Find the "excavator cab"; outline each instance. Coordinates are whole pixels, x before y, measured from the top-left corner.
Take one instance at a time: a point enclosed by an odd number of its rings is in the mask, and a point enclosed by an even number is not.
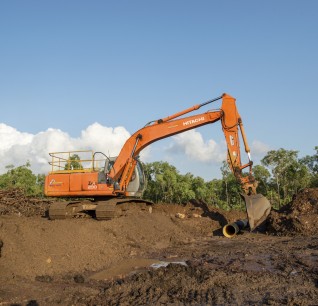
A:
[[[137,158],[137,163],[133,174],[127,187],[127,191],[128,195],[136,197],[141,197],[143,193],[146,188],[146,180],[142,164]]]
[[[132,175],[126,189],[127,195],[129,197],[135,197],[140,198],[142,195],[146,187],[146,180],[142,164],[139,159],[140,158],[136,158],[136,165]],[[101,173],[105,176],[107,184],[108,183],[113,183],[114,185],[114,190],[119,189],[119,182],[113,182],[111,178],[110,179],[109,174],[111,170],[112,169],[117,157],[108,157],[105,162],[104,173]],[[121,179],[120,177],[118,181],[122,180]]]

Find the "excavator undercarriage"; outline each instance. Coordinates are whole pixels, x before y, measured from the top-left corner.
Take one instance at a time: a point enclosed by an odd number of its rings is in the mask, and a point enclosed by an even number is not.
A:
[[[56,220],[72,218],[83,218],[87,217],[94,218],[99,221],[106,220],[110,220],[117,217],[124,215],[127,210],[133,205],[137,206],[141,210],[145,210],[152,211],[151,205],[154,204],[150,201],[143,200],[136,198],[129,199],[121,198],[109,198],[111,199],[92,201],[88,200],[78,201],[60,201],[52,203],[50,206],[48,213],[51,220]]]

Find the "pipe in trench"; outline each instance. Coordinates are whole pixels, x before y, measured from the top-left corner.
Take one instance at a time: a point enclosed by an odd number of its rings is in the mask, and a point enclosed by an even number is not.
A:
[[[223,235],[228,238],[232,238],[233,237],[243,229],[247,227],[248,225],[248,220],[246,219],[242,220],[238,220],[232,223],[226,224],[223,228]]]

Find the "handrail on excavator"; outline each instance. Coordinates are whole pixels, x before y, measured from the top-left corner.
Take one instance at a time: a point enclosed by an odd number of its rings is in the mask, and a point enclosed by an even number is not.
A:
[[[52,159],[49,163],[51,166],[51,173],[79,173],[95,171],[103,167],[98,166],[100,162],[105,162],[106,158],[100,159],[95,159],[93,150],[77,150],[75,151],[53,152],[49,153]]]

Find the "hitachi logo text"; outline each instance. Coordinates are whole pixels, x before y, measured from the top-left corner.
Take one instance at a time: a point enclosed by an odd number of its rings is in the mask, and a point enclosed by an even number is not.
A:
[[[185,126],[197,123],[201,121],[204,121],[205,119],[204,115],[203,117],[202,117],[195,119],[190,120],[183,122],[183,126]]]

